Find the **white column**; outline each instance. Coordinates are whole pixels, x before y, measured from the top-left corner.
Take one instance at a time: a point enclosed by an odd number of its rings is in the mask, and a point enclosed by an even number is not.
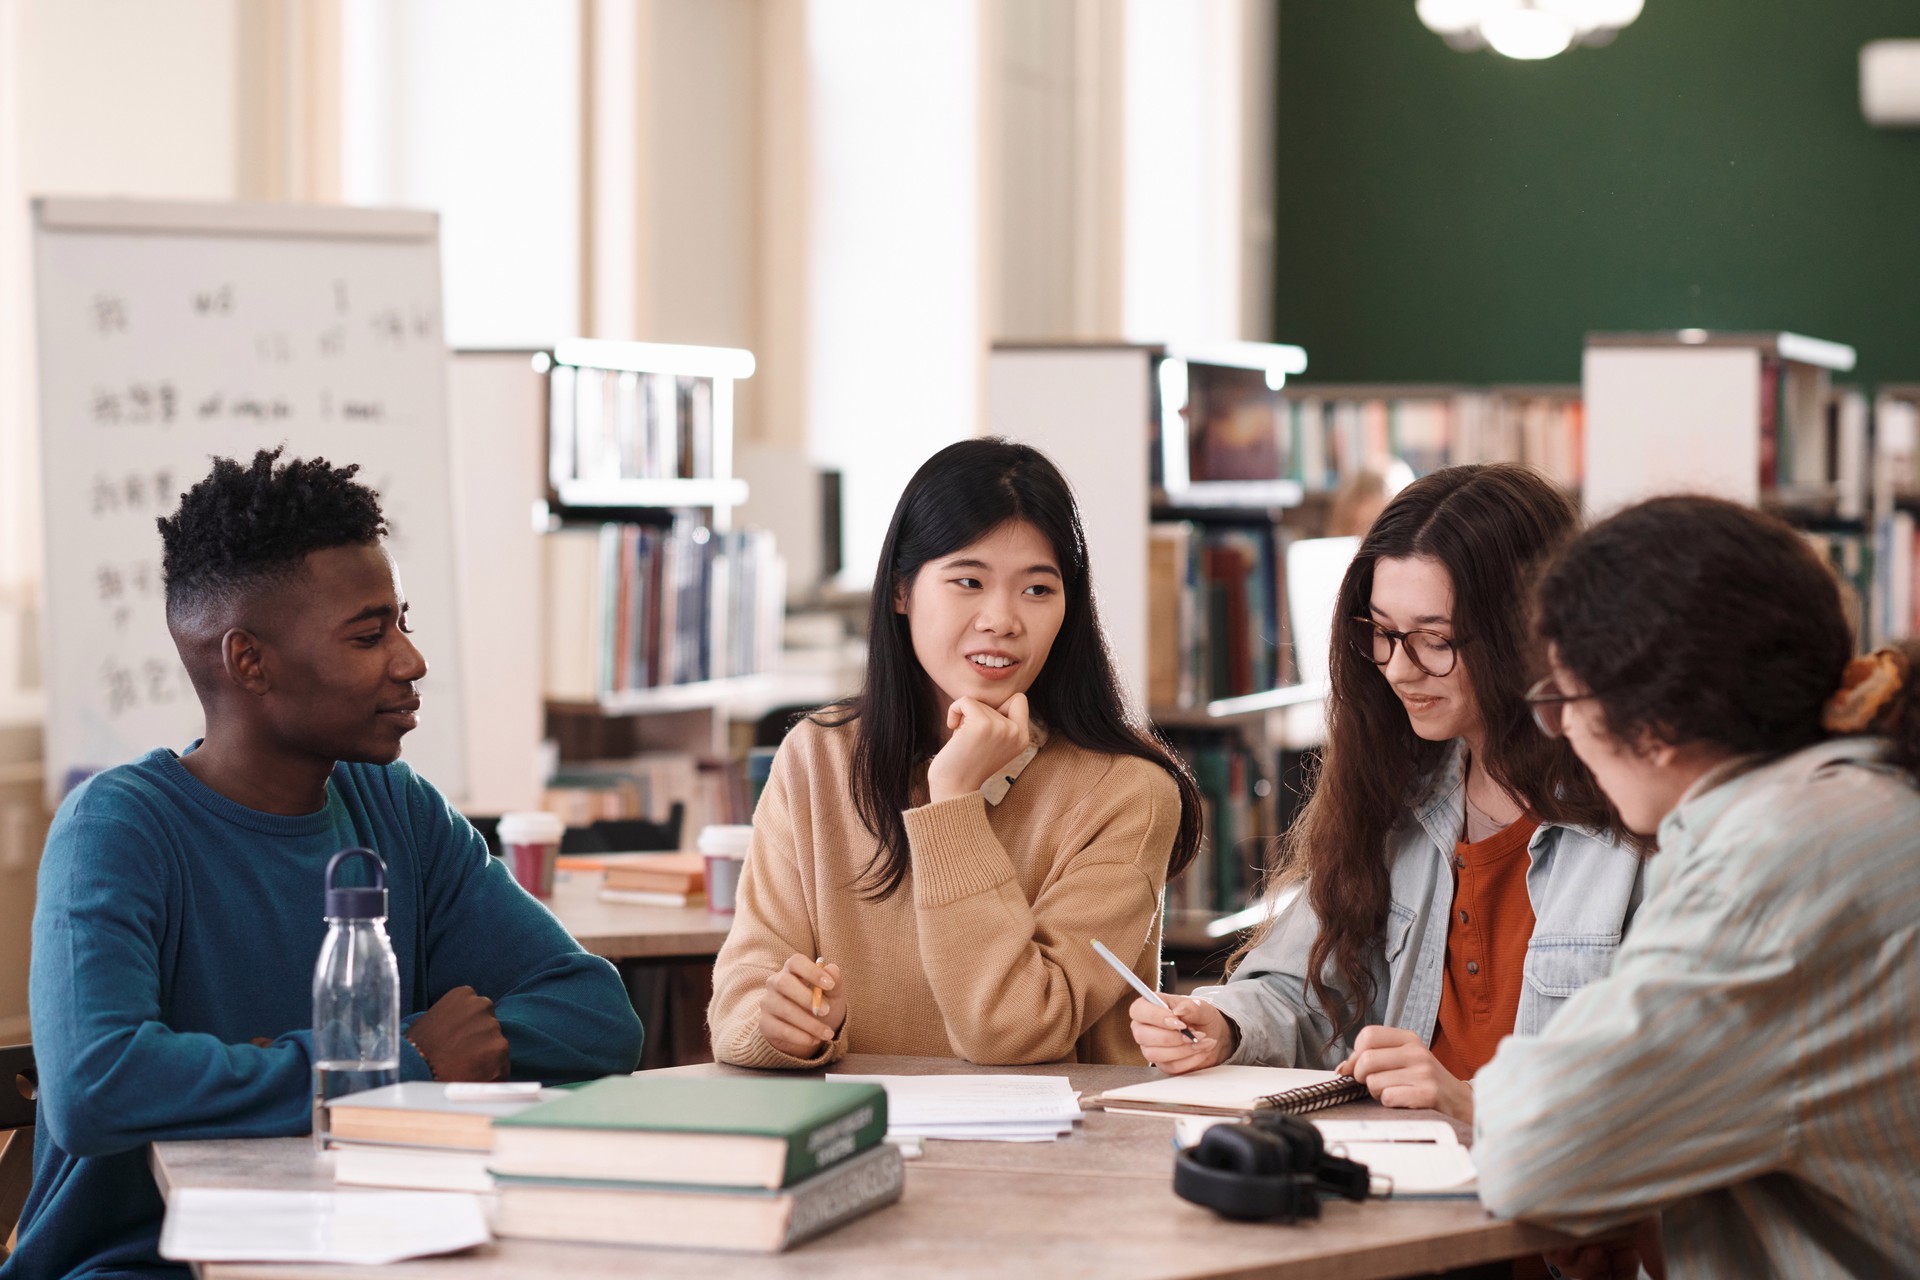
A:
[[[350,203],[420,207],[440,210],[447,339],[453,347],[536,345],[581,327],[582,194],[581,11],[577,4],[526,5],[515,0],[347,0],[343,15],[343,194]]]
[[[844,471],[848,578],[869,580],[894,504],[912,473],[936,449],[978,431],[985,341],[981,300],[981,17],[973,0],[808,0],[808,113],[811,126],[806,333],[809,346],[807,410],[815,460]]]
[[[1271,260],[1271,137],[1277,45],[1274,0],[1125,0],[1124,323],[1127,336],[1143,340],[1211,341],[1268,338]]]

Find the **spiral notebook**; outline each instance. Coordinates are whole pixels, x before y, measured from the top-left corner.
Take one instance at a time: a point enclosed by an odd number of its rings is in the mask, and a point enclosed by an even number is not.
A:
[[[1332,1072],[1289,1068],[1228,1065],[1107,1091],[1090,1102],[1108,1111],[1234,1116],[1248,1116],[1258,1112],[1305,1113],[1369,1097],[1367,1087],[1351,1077]]]

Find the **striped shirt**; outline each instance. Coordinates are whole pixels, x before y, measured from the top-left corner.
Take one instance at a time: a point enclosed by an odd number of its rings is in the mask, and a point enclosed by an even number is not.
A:
[[[1539,1037],[1511,1036],[1475,1080],[1481,1198],[1493,1212],[1582,1233],[1607,1230],[1659,1212],[1669,1277],[1881,1277],[1920,1274],[1920,789],[1883,764],[1874,739],[1836,739],[1745,772],[1719,771],[1694,788],[1661,826],[1647,896],[1608,976],[1575,994]]]

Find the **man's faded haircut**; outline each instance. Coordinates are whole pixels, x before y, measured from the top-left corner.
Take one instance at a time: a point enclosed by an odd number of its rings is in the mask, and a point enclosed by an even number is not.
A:
[[[284,447],[258,451],[249,464],[217,457],[208,476],[183,494],[177,512],[157,521],[163,545],[162,564],[168,622],[182,621],[210,607],[232,607],[253,591],[292,579],[310,552],[341,546],[373,544],[388,533],[376,490],[353,480],[359,466],[334,467],[324,458],[280,460]]]

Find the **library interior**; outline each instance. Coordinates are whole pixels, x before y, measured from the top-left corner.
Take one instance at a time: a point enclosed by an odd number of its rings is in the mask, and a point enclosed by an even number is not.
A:
[[[1888,0],[0,0],[0,1277],[615,1276],[1920,1277],[1920,782],[1920,209],[1920,6]]]

